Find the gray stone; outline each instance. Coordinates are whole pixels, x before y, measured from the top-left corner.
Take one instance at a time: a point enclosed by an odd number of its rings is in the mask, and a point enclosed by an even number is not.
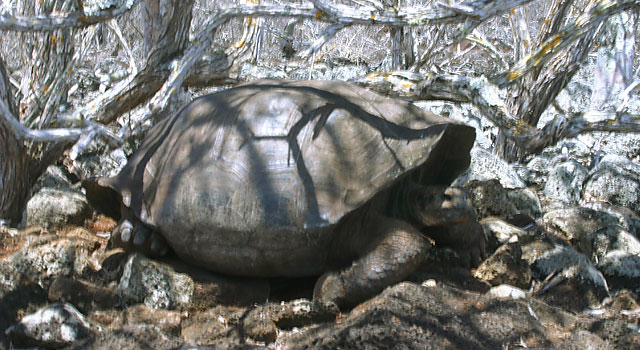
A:
[[[50,348],[57,348],[68,345],[74,342],[90,336],[93,332],[90,325],[82,314],[70,304],[55,303],[38,310],[34,313],[26,316],[17,324],[7,329],[6,333],[11,339],[14,345],[20,347],[27,347],[34,346]]]
[[[63,189],[43,188],[28,201],[26,212],[27,215],[26,226],[38,226],[46,228],[50,228],[59,227],[65,224],[72,224],[81,225],[85,219],[90,215],[91,211],[85,197],[79,192],[67,189]]]
[[[580,201],[582,185],[587,175],[588,170],[575,160],[570,160],[565,162],[557,164],[553,167],[549,173],[543,192],[545,196],[551,199],[560,201],[565,204],[570,204],[577,205]]]
[[[598,267],[606,277],[609,282],[609,284],[616,287],[616,289],[623,288],[628,288],[636,293],[640,293],[640,255],[636,253],[635,254],[625,250],[619,249],[608,251],[598,262]]]
[[[489,217],[479,221],[485,232],[489,238],[494,237],[498,243],[503,244],[507,243],[511,241],[517,241],[521,237],[529,235],[526,231],[516,226],[510,224],[499,218],[495,217]]]
[[[509,219],[513,218],[519,215],[525,215],[532,219],[539,217],[542,211],[540,202],[535,192],[527,188],[504,188],[497,179],[482,181],[475,180],[465,184],[464,187],[471,193],[473,204],[477,211],[480,218],[495,216],[502,218]]]
[[[484,281],[493,286],[504,284],[512,285],[516,287],[527,289],[530,286],[532,275],[531,271],[527,262],[521,258],[522,253],[519,242],[505,244],[499,248],[476,269],[473,274],[479,280]]]
[[[92,176],[111,176],[115,175],[123,168],[127,161],[127,157],[123,148],[118,148],[107,153],[91,154],[81,154],[73,163],[75,167],[74,171],[83,177]],[[92,145],[95,147],[104,147],[101,145]]]
[[[68,189],[73,185],[64,170],[60,166],[52,165],[48,167],[43,175],[41,175],[33,189],[35,193],[39,191],[43,188],[64,189]],[[79,193],[81,191],[76,191]]]
[[[615,205],[628,207],[636,212],[640,212],[640,164],[631,161],[625,158],[618,156],[607,155],[602,160],[591,172],[585,182],[583,193],[583,198],[587,201],[605,201]]]
[[[619,226],[615,225],[611,225],[603,228],[597,231],[591,232],[583,236],[578,244],[578,246],[583,253],[591,258],[592,261],[599,262],[609,253],[615,251],[624,252],[631,255],[640,256],[640,241],[633,235]]]
[[[510,299],[523,299],[527,296],[525,291],[519,288],[509,285],[503,284],[492,287],[488,292],[488,295],[494,296],[499,298]]]
[[[603,202],[587,202],[582,205],[587,208],[603,212],[615,217],[618,221],[618,225],[638,237],[640,237],[640,217],[632,210],[625,207],[613,205]]]
[[[617,226],[618,220],[614,217],[604,212],[581,207],[573,207],[553,210],[545,214],[542,219],[545,227],[548,232],[564,240],[574,243],[578,243],[584,236],[602,229],[609,226]]]
[[[149,259],[139,254],[132,254],[126,263],[124,269],[118,288],[119,293],[124,302],[131,303],[142,303],[151,308],[173,309],[181,307],[187,307],[191,301],[194,293],[195,285],[193,281],[188,275],[175,272],[171,267]]]
[[[552,277],[540,292],[542,299],[550,303],[561,306],[575,312],[590,308],[598,307],[609,294],[608,284],[601,272],[596,269],[587,257],[570,247],[557,244],[538,255],[533,262],[532,267],[543,279]],[[575,295],[580,295],[580,298],[575,298]]]
[[[453,186],[460,186],[473,180],[478,180],[482,181],[489,180],[498,180],[503,187],[508,188],[522,188],[527,187],[525,183],[519,176],[515,169],[509,164],[494,154],[476,145],[471,149],[471,163],[469,169],[453,182]]]
[[[0,267],[0,290],[7,290],[16,289],[23,279],[34,282],[42,287],[46,287],[50,281],[57,277],[79,275],[91,269],[88,257],[96,247],[96,241],[74,237],[61,237],[50,235],[39,236],[34,234],[24,240],[30,241],[28,247],[3,258]]]

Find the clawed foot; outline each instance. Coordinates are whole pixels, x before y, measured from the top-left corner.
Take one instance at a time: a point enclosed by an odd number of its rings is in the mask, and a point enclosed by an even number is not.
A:
[[[344,307],[345,296],[346,292],[345,284],[339,273],[333,272],[327,272],[318,279],[315,285],[313,293],[313,299],[325,302],[332,302],[337,304],[340,308]]]
[[[134,251],[142,253],[148,256],[155,257],[165,256],[169,252],[169,247],[165,239],[158,233],[151,230],[140,222],[133,223],[129,220],[123,219],[112,232],[111,237],[111,241],[113,245],[124,248],[129,251]]]

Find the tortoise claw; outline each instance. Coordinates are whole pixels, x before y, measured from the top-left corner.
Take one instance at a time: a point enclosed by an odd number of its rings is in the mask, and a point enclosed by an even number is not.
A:
[[[339,273],[333,272],[327,272],[318,279],[314,287],[313,295],[313,299],[325,302],[331,302],[335,303],[339,306],[342,304],[345,298],[346,291],[345,284]]]
[[[157,257],[166,255],[169,251],[169,247],[166,241],[160,234],[153,231],[140,222],[132,222],[124,218],[112,232],[112,236],[111,241],[113,246],[121,247],[128,251],[140,252],[148,256]]]

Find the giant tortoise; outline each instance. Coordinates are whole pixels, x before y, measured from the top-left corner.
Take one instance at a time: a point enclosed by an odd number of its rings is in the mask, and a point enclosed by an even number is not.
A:
[[[335,302],[342,307],[352,305],[374,295],[390,284],[400,281],[413,272],[432,243],[452,246],[476,264],[484,253],[484,237],[478,226],[475,211],[464,191],[447,186],[470,165],[469,152],[475,138],[474,129],[418,108],[405,101],[389,99],[348,83],[332,81],[299,81],[260,80],[195,99],[178,113],[154,126],[140,147],[117,176],[84,180],[88,200],[95,208],[120,220],[112,238],[146,253],[163,254],[167,245],[182,259],[220,273],[247,276],[321,276],[316,283],[313,298]]]

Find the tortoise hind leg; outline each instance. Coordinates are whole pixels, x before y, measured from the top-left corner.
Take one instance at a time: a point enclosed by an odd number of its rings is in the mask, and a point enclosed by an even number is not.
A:
[[[343,242],[350,245],[353,251],[358,257],[351,265],[340,271],[330,271],[321,276],[316,283],[314,290],[314,299],[335,302],[340,308],[351,307],[379,293],[386,287],[403,280],[417,268],[422,261],[423,253],[431,247],[422,234],[411,225],[403,221],[381,216],[370,220],[358,231],[348,236],[350,242]]]
[[[124,248],[125,250],[139,252],[152,257],[158,257],[166,255],[169,251],[169,247],[165,239],[158,233],[153,231],[138,220],[131,220],[123,218],[114,229],[111,234],[111,241],[113,245]]]

